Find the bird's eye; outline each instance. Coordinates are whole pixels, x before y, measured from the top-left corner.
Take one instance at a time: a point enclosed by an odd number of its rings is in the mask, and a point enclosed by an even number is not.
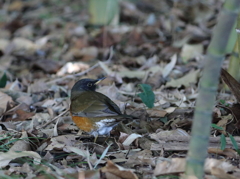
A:
[[[90,87],[92,86],[92,83],[88,83],[87,86]]]

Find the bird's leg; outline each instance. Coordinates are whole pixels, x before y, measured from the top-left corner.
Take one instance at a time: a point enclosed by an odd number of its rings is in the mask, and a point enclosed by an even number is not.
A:
[[[79,130],[77,134],[75,135],[80,136],[81,136],[83,132],[82,130]]]
[[[97,134],[94,139],[94,143],[96,143],[98,136]]]
[[[92,134],[94,137],[94,143],[96,143],[98,136],[98,132],[93,132]]]
[[[110,137],[110,135],[107,135],[103,143],[103,144],[107,143],[107,142]]]

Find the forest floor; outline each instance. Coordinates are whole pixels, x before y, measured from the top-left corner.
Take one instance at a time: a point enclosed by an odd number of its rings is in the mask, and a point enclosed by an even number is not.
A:
[[[6,179],[33,178],[43,179],[54,178],[85,178],[124,178],[131,179],[142,178],[146,179],[155,178],[180,178],[184,171],[193,118],[194,108],[198,94],[198,84],[206,51],[211,39],[213,27],[217,22],[218,13],[222,7],[222,1],[215,0],[207,1],[203,4],[199,1],[192,1],[142,0],[132,2],[120,1],[120,21],[118,26],[92,26],[88,24],[89,16],[87,9],[87,0],[40,0],[36,1],[26,0],[2,0],[0,4],[0,114],[1,118],[0,127],[0,178]],[[240,118],[239,107],[234,96],[225,89],[221,80],[214,109],[208,156],[205,167],[205,178],[212,178],[216,177],[236,179],[240,177],[239,151],[235,150],[240,142],[238,127]],[[81,132],[72,121],[68,111],[70,103],[70,90],[77,80],[84,78],[96,79],[104,76],[108,77],[100,83],[97,90],[111,98],[120,108],[123,113],[132,115],[136,118],[124,121],[114,128],[109,137],[99,135],[95,142],[93,137]],[[141,83],[150,85],[155,96],[154,107],[148,108],[138,95],[141,91]],[[223,68],[227,68],[231,55],[229,54],[224,61]],[[150,91],[142,91],[146,95],[152,95]]]

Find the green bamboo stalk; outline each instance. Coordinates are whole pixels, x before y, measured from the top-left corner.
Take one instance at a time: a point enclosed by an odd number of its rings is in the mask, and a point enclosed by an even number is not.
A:
[[[237,40],[237,36],[236,29],[237,21],[236,21],[230,33],[230,34],[227,46],[227,53],[232,53],[233,50]]]
[[[238,65],[239,67],[240,61],[240,34],[238,31],[237,36],[237,44],[236,51],[238,59],[238,63],[239,61]],[[237,29],[240,29],[240,13],[238,14],[237,25]],[[236,77],[237,80],[240,81],[240,73],[238,73],[238,75]]]
[[[240,55],[240,34],[238,31],[237,35],[238,47],[238,54],[240,57],[239,53]],[[237,29],[240,29],[240,14],[238,15],[237,24]]]
[[[228,70],[229,74],[231,74],[238,82],[240,79],[240,67],[239,69],[240,65],[239,52],[238,50],[240,48],[238,47],[239,45],[239,41],[237,40],[235,44],[234,50],[231,56],[229,65]]]
[[[119,4],[118,0],[88,0],[88,9],[90,17],[89,22],[92,25],[118,25],[119,21]]]
[[[235,29],[234,27],[235,34],[236,38],[235,36],[236,42],[234,48],[234,49],[231,56],[229,65],[228,70],[229,74],[231,74],[238,82],[240,79],[240,73],[239,69],[240,64],[239,51],[240,50],[239,46],[240,38],[240,34],[235,32],[237,31]],[[237,24],[236,22],[237,26],[237,29],[240,29],[240,13],[238,16]],[[229,87],[225,86],[226,89],[229,89],[227,88]]]
[[[195,110],[191,137],[187,159],[185,171],[185,177],[195,176],[199,179],[203,178],[204,170],[204,162],[207,155],[207,151],[209,140],[210,131],[212,115],[212,111],[214,106],[216,92],[218,87],[218,83],[219,79],[221,66],[225,55],[227,51],[227,46],[230,34],[238,15],[240,6],[240,0],[226,0],[223,8],[219,15],[218,22],[214,29],[212,39],[207,51],[203,72],[203,75],[199,83],[199,95],[197,101]]]

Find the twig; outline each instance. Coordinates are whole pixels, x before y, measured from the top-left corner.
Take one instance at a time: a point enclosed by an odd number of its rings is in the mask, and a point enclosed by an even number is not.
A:
[[[87,73],[95,68],[99,66],[99,62],[97,63],[88,69],[82,72],[76,74],[73,76],[81,76]]]
[[[67,113],[69,110],[69,109],[66,110],[62,112],[62,113],[55,117],[50,121],[46,123],[41,126],[37,127],[37,129],[39,129],[43,128],[47,126],[56,120],[60,117]]]
[[[46,84],[50,84],[55,83],[59,81],[61,81],[65,79],[79,77],[89,72],[99,66],[100,66],[100,64],[98,61],[96,64],[92,66],[88,69],[82,72],[76,73],[78,74],[74,74],[66,75],[66,76],[55,79],[48,82],[46,82]],[[109,58],[108,57],[107,61],[101,63],[108,63],[112,60],[113,54],[113,48],[112,46],[110,47]]]
[[[59,81],[61,81],[68,78],[73,78],[81,76],[87,73],[95,68],[99,66],[99,63],[97,63],[88,69],[82,72],[75,74],[71,75],[73,74],[65,76],[57,79],[51,80],[53,81],[46,82],[46,84],[50,84],[55,83]]]
[[[113,55],[114,50],[113,52],[113,46],[110,47],[109,57],[106,62],[106,63],[110,63],[112,59]]]

